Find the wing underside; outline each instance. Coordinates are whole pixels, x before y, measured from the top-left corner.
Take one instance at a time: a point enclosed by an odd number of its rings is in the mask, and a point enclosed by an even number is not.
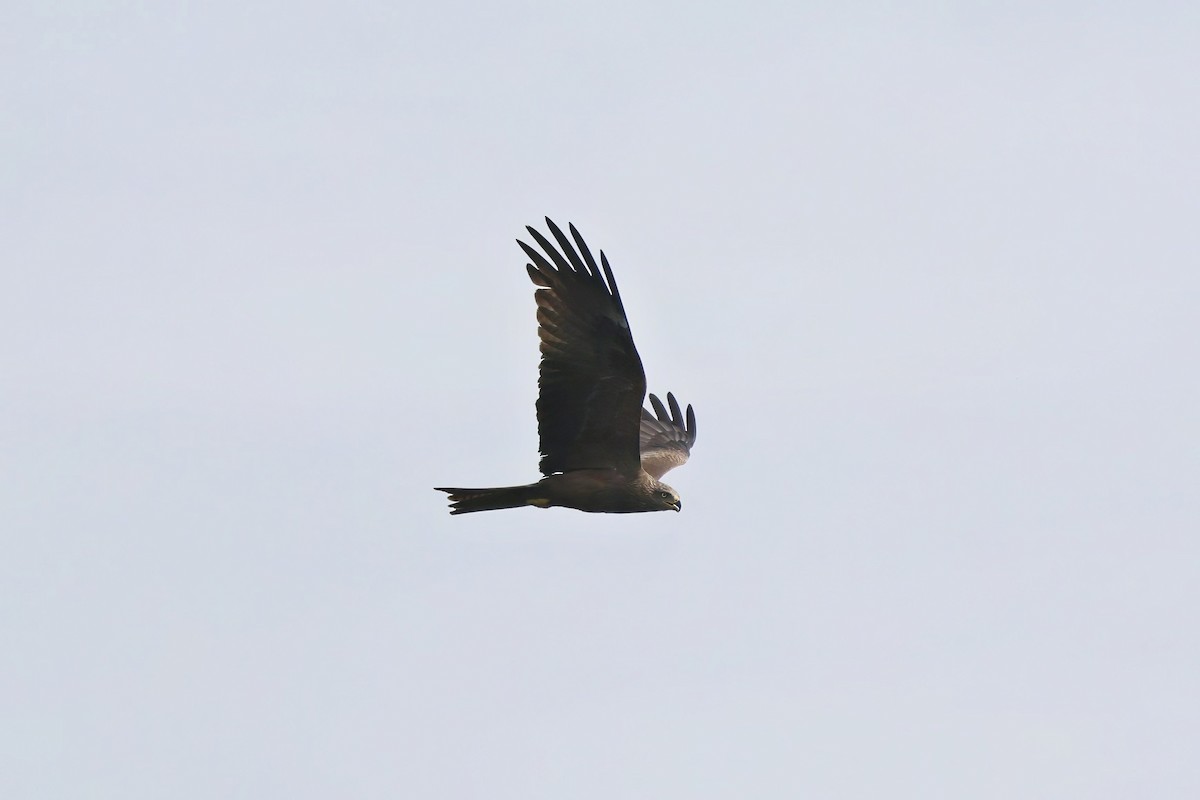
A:
[[[688,404],[685,415],[672,393],[667,393],[668,409],[653,393],[648,396],[654,410],[653,414],[643,408],[641,414],[640,435],[641,465],[643,470],[656,479],[661,479],[668,471],[685,463],[696,440],[697,431],[695,417],[692,406]]]

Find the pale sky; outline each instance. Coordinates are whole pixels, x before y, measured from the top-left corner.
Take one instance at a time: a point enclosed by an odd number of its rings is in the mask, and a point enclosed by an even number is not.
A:
[[[15,798],[941,798],[1179,798],[1200,796],[1200,368],[1200,13],[1194,3],[756,3],[199,3],[10,3],[0,14],[0,379],[0,796]],[[575,225],[612,262],[653,391],[694,404],[701,433],[690,463],[667,477],[685,502],[682,514],[602,515],[523,509],[451,518],[437,486],[509,485],[537,479],[536,321],[518,236],[546,215]]]

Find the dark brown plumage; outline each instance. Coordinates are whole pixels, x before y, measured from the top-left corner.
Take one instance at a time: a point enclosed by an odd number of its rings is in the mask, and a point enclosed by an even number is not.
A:
[[[602,251],[599,265],[573,224],[568,238],[549,218],[545,219],[558,248],[531,226],[526,230],[545,254],[518,240],[531,262],[526,267],[535,286],[541,355],[537,409],[543,479],[530,485],[482,489],[438,488],[449,495],[454,514],[531,505],[537,507],[563,506],[591,512],[620,513],[682,509],[677,493],[658,479],[668,470],[685,462],[696,439],[695,416],[689,404],[685,417],[673,395],[667,394],[670,414],[656,396],[650,395],[655,415],[641,408],[647,384],[612,271]]]

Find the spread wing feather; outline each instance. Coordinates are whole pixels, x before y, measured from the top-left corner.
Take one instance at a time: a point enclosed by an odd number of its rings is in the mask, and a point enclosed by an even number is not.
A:
[[[696,440],[697,430],[694,412],[691,405],[687,406],[685,417],[672,393],[667,393],[670,413],[656,395],[650,393],[649,398],[656,414],[643,409],[641,413],[640,442],[642,468],[656,479],[661,479],[666,472],[685,463]]]
[[[620,296],[606,257],[601,251],[599,267],[574,225],[568,226],[575,244],[549,218],[545,219],[558,248],[531,226],[526,229],[545,255],[524,242],[517,241],[532,262],[526,267],[534,284],[541,354],[537,408],[541,455],[540,470],[545,475],[579,469],[611,467],[631,476],[637,473],[640,463],[639,429],[641,405],[646,386],[644,370],[634,344]]]

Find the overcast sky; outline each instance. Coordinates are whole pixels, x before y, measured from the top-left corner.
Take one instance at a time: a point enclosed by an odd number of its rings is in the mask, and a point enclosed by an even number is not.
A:
[[[1149,798],[1200,797],[1200,358],[1200,13],[1194,3],[540,3],[7,3],[0,16],[0,795],[13,798]],[[513,240],[548,214],[610,256],[653,391],[694,403],[701,433],[690,464],[668,476],[685,501],[681,514],[603,515],[524,509],[451,518],[435,485],[498,486],[536,480],[536,322],[524,257]]]

